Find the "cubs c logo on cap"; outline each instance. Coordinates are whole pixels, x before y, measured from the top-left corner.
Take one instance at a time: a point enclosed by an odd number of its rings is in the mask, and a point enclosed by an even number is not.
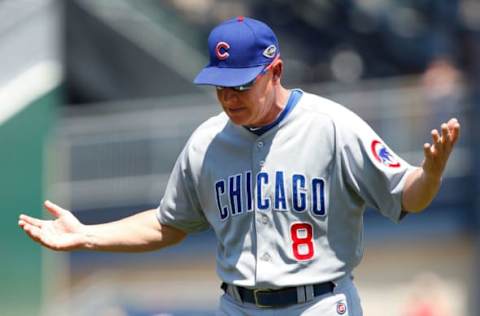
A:
[[[230,47],[230,46],[228,43],[224,42],[218,42],[215,49],[216,57],[220,60],[224,60],[228,58],[229,57],[229,53],[227,52]]]
[[[371,144],[371,150],[373,155],[377,161],[388,167],[395,168],[400,167],[400,162],[398,162],[394,156],[387,148],[384,144],[377,140],[373,140]]]

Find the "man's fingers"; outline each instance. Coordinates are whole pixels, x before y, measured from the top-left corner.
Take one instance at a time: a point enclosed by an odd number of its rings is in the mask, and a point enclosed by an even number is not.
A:
[[[424,154],[427,159],[430,159],[432,155],[431,146],[429,143],[425,143],[423,147],[424,151]]]
[[[423,147],[425,159],[423,166],[428,168],[432,173],[441,175],[443,172],[452,149],[459,136],[460,130],[460,125],[456,118],[452,118],[446,123],[441,123],[440,132],[436,129],[431,131],[431,135],[433,142],[432,144],[425,143]]]
[[[440,132],[435,129],[431,131],[432,138],[434,147],[434,151],[441,151],[445,150],[449,151],[458,139],[460,130],[460,124],[456,118],[452,118],[446,123],[442,123],[440,128]]]
[[[453,145],[456,142],[459,136],[460,132],[460,124],[456,118],[451,118],[448,123],[447,122],[450,133],[450,139]]]
[[[433,141],[432,145],[433,149],[438,150],[439,150],[439,146],[441,145],[439,132],[435,129],[431,131],[432,141]]]
[[[56,218],[61,216],[67,210],[65,210],[59,206],[53,203],[48,200],[47,199],[44,203],[44,207]]]
[[[448,126],[446,123],[443,123],[441,126],[441,142],[442,144],[446,144],[450,139],[450,134]]]
[[[35,241],[39,242],[41,238],[41,232],[39,228],[24,222],[22,227],[23,229],[27,234],[27,235]]]
[[[19,220],[19,224],[30,238],[34,241],[50,249],[55,250],[60,250],[60,249],[56,243],[48,236],[48,234],[43,233],[41,229],[32,225],[29,224],[21,220]]]
[[[458,124],[458,122],[457,118],[452,118],[447,122],[449,123],[447,123],[449,127],[453,127],[453,125]]]
[[[438,132],[437,129],[433,129],[431,132],[431,136],[432,136],[433,143],[437,143],[439,141],[439,137],[440,137]]]
[[[19,218],[19,225],[20,223],[21,222],[28,223],[28,224],[41,228],[44,222],[45,221],[41,220],[22,214],[21,214]]]

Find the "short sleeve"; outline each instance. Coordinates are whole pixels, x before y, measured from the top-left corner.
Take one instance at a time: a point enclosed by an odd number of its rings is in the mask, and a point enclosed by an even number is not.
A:
[[[402,195],[407,175],[415,168],[395,154],[373,130],[368,124],[352,112],[348,112],[336,126],[337,147],[342,170],[342,176],[345,182],[368,206],[378,210],[385,216],[391,220],[398,223],[402,218]]]
[[[208,229],[210,226],[204,215],[200,205],[196,188],[196,183],[193,171],[189,162],[188,149],[188,142],[177,160],[171,174],[163,197],[157,210],[157,217],[160,223],[178,228],[188,233],[202,231]]]

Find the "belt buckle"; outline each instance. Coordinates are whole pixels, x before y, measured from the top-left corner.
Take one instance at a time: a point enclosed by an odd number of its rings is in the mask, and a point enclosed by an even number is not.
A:
[[[273,290],[265,289],[254,289],[253,292],[254,301],[256,306],[262,308],[269,308],[274,306],[268,305],[264,305],[260,303],[259,303],[257,295],[259,293],[266,292],[270,292]]]

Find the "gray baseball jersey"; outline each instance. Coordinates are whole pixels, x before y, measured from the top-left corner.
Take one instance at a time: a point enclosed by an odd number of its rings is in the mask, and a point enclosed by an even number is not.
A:
[[[273,128],[259,136],[241,126],[234,125],[223,112],[206,121],[194,132],[179,156],[169,180],[165,194],[158,208],[157,216],[160,223],[176,227],[186,232],[202,231],[212,227],[217,239],[217,273],[223,281],[240,286],[262,288],[276,288],[324,282],[340,278],[350,272],[361,260],[363,253],[363,214],[366,206],[373,207],[392,220],[397,222],[401,216],[401,196],[407,173],[414,168],[395,155],[366,123],[351,111],[332,101],[304,92],[295,107]]]

